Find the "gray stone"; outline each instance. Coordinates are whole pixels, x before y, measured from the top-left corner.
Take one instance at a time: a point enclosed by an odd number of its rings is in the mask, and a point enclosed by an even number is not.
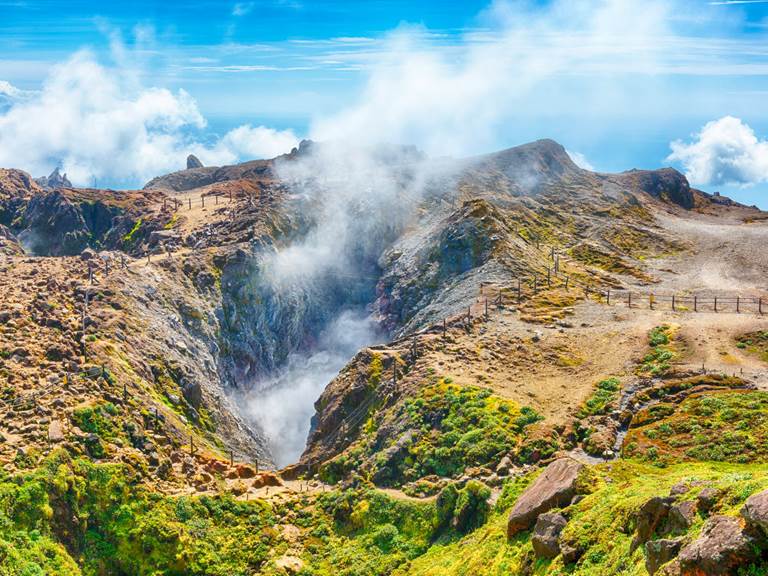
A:
[[[735,574],[737,567],[747,564],[755,559],[755,553],[754,539],[743,531],[738,517],[717,515],[707,520],[698,538],[683,548],[679,555],[681,570],[683,574],[704,574],[712,576],[728,575]]]
[[[645,566],[651,576],[656,573],[660,567],[676,557],[682,545],[682,539],[665,539],[653,540],[646,542],[645,546],[646,560]]]
[[[536,556],[540,558],[553,558],[560,554],[560,549],[559,538],[560,534],[567,523],[567,519],[561,514],[557,513],[544,513],[539,516],[535,524],[531,541]]]

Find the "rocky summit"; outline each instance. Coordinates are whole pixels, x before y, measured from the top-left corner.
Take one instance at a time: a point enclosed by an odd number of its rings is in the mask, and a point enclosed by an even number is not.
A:
[[[192,154],[181,171],[154,178],[138,191],[76,188],[58,171],[38,181],[19,169],[0,169],[0,528],[0,574],[394,575],[768,574],[768,294],[765,290],[768,213],[692,187],[683,175],[672,169],[600,173],[581,169],[558,142],[542,140],[494,153],[460,160],[429,158],[411,146],[339,151],[335,145],[305,141],[287,155],[229,166],[205,166]]]

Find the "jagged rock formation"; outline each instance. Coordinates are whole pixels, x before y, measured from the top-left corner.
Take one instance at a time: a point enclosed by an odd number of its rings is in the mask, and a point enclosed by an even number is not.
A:
[[[203,164],[195,155],[191,154],[187,157],[186,164],[187,170],[199,168],[203,168]]]
[[[47,177],[43,176],[35,179],[35,182],[42,188],[46,190],[54,190],[62,188],[73,188],[72,184],[68,179],[66,173],[62,175],[58,167],[53,170],[53,172]]]

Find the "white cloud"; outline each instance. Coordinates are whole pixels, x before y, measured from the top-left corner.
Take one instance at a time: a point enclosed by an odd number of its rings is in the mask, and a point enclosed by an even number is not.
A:
[[[747,186],[768,181],[768,141],[758,139],[753,129],[740,119],[732,116],[726,116],[706,124],[689,144],[678,139],[670,144],[672,152],[666,160],[681,163],[691,183],[697,185],[738,185]]]
[[[658,46],[666,46],[672,3],[656,0],[640,3],[630,0],[575,1],[557,0],[546,7],[497,2],[485,13],[481,22],[486,25],[481,34],[470,32],[464,44],[438,48],[426,39],[423,28],[400,28],[381,50],[354,55],[368,70],[367,84],[356,106],[313,122],[311,134],[314,139],[374,143],[378,141],[415,144],[434,154],[466,154],[493,147],[498,127],[514,115],[539,115],[578,109],[587,113],[604,114],[606,108],[626,107],[626,101],[638,98],[632,88],[615,79],[623,74],[639,75],[656,71],[662,54]],[[611,79],[611,83],[601,83],[593,77]],[[582,93],[572,87],[588,88]]]
[[[174,92],[161,88],[145,88],[136,84],[136,75],[100,65],[89,51],[81,51],[65,62],[55,67],[39,92],[26,94],[24,98],[14,97],[5,111],[0,110],[0,166],[23,168],[34,175],[48,174],[54,166],[61,166],[75,185],[92,185],[101,181],[112,185],[123,184],[135,186],[157,175],[182,168],[187,154],[193,150],[207,163],[229,163],[256,157],[267,157],[288,151],[299,139],[289,131],[282,132],[260,127],[243,126],[232,131],[210,146],[203,145],[194,139],[193,133],[207,125],[194,100],[184,89]],[[14,95],[20,92],[7,83],[1,83],[0,93]]]
[[[253,10],[254,6],[254,2],[242,2],[240,3],[236,3],[233,8],[232,13],[233,16],[238,17],[245,16]]]

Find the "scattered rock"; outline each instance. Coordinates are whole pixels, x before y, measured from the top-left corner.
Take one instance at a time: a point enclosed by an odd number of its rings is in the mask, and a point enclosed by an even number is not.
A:
[[[645,546],[646,560],[645,566],[651,576],[656,573],[660,567],[676,557],[682,545],[682,538],[676,539],[665,539],[653,540],[646,542]]]
[[[768,490],[765,490],[749,497],[740,511],[741,516],[745,519],[748,524],[760,528],[768,536]]]
[[[671,487],[670,492],[670,496],[679,496],[685,494],[691,490],[690,486],[684,482],[680,482]]]
[[[694,523],[696,516],[696,503],[693,501],[684,501],[672,506],[669,511],[669,515],[667,525],[667,530],[671,532],[684,532]]]
[[[755,559],[754,539],[743,531],[739,519],[735,517],[718,515],[707,520],[698,538],[690,544],[684,547],[678,556],[682,575],[697,576],[703,574],[715,576],[720,575],[734,574],[737,567]]]
[[[518,499],[509,516],[507,531],[508,537],[512,537],[520,531],[529,529],[535,522],[539,515],[555,507],[567,505],[575,495],[575,485],[578,474],[584,468],[582,464],[570,458],[561,458],[549,464],[532,485],[528,487]]]
[[[63,423],[58,420],[52,420],[49,425],[48,430],[48,440],[53,443],[57,443],[63,441],[65,438],[63,428]]]
[[[297,557],[285,555],[275,560],[275,566],[289,574],[298,574],[303,569],[304,565],[301,559]]]
[[[711,487],[706,487],[699,492],[697,499],[698,509],[704,512],[708,512],[714,508],[718,501],[721,493],[716,489]]]
[[[539,516],[536,522],[531,540],[534,551],[539,558],[553,558],[560,554],[560,549],[559,538],[560,534],[567,523],[567,519],[561,514],[557,513],[544,513]]]
[[[643,504],[636,514],[636,533],[632,543],[631,549],[634,551],[637,547],[651,539],[659,526],[668,516],[671,504],[674,502],[674,498],[657,496],[650,499]]]

